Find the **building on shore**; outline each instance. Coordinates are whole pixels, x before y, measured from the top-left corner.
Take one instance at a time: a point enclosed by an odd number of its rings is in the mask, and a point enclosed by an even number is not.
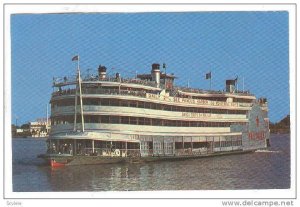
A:
[[[47,118],[39,118],[35,121],[31,121],[26,123],[21,126],[17,126],[13,124],[12,124],[11,128],[12,136],[15,137],[24,137],[22,138],[31,137],[48,137],[49,133],[50,133],[51,125],[50,126],[51,121],[49,118],[47,123]]]
[[[47,122],[47,118],[39,118],[35,121],[33,121],[28,123],[29,127],[29,131],[30,131],[32,137],[46,137],[50,134],[49,133],[51,127],[49,123],[51,123],[50,119],[49,118]]]

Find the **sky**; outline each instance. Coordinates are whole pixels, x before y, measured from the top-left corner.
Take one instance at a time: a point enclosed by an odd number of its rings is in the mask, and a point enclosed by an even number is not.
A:
[[[276,122],[288,115],[290,110],[289,89],[289,66],[288,13],[283,11],[279,12],[270,12],[216,12],[138,13],[48,14],[16,14],[11,16],[12,96],[12,120],[13,124],[18,118],[18,125],[46,116],[46,108],[51,98],[53,77],[61,77],[75,75],[77,63],[70,61],[75,54],[80,54],[80,66],[82,73],[96,73],[99,64],[107,66],[109,75],[120,71],[122,76],[135,76],[136,71],[140,73],[150,73],[152,63],[166,63],[168,73],[174,73],[178,78],[175,84],[196,88],[209,89],[209,81],[205,79],[205,74],[212,71],[212,89],[221,90],[225,89],[225,80],[239,77],[238,87],[242,90],[242,79],[244,79],[244,88],[259,97],[267,97],[269,105],[269,116],[271,122]]]

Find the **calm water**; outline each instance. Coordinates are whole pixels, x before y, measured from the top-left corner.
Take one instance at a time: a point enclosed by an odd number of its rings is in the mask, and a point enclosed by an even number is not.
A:
[[[46,151],[46,147],[45,140],[27,139],[13,139],[13,192],[63,191],[119,191],[166,190],[205,190],[228,189],[283,189],[290,188],[290,144],[289,135],[271,135],[271,142],[272,146],[268,151],[237,155],[233,155],[180,161],[165,161],[153,163],[135,164],[109,164],[96,166],[92,165],[88,166],[68,166],[54,170],[44,164],[42,160],[36,157]]]

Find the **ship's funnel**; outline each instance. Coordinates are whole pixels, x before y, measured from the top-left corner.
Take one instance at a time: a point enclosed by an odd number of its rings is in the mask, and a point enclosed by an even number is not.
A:
[[[120,73],[117,72],[116,75],[116,80],[120,81],[121,77]]]
[[[106,78],[106,72],[107,68],[104,66],[99,65],[98,70],[99,80],[102,80]]]
[[[234,93],[233,92],[235,91],[236,85],[236,80],[226,80],[226,92]]]
[[[152,65],[151,75],[152,77],[152,81],[155,81],[156,85],[156,87],[159,87],[160,85],[160,64],[155,63],[153,64]]]

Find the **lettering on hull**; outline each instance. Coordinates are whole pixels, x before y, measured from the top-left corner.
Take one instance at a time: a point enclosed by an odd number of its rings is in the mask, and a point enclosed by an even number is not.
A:
[[[251,140],[264,140],[266,137],[266,133],[262,131],[258,132],[248,132],[248,139]]]

